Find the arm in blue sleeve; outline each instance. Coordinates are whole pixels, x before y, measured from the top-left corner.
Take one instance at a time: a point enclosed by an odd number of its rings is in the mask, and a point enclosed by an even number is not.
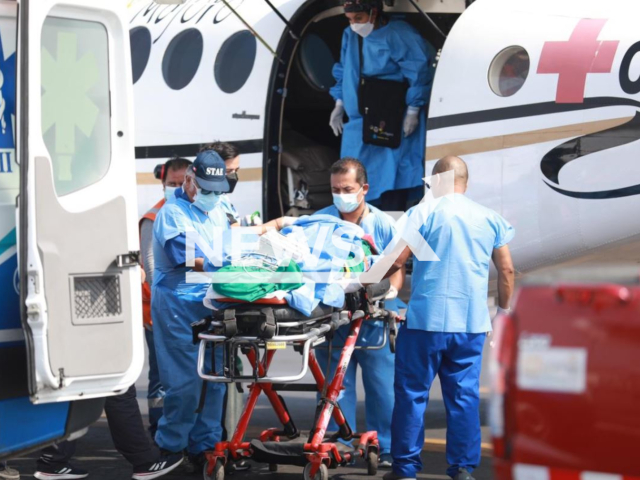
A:
[[[409,85],[406,100],[408,106],[413,107],[422,107],[428,103],[433,81],[433,72],[431,68],[431,59],[426,42],[413,28],[407,25],[407,28],[403,32],[392,31],[389,38],[391,57],[400,67],[403,77],[408,81]]]
[[[515,230],[510,223],[500,216],[501,215],[496,214],[495,222],[494,227],[496,234],[496,238],[494,244],[494,249],[500,248],[506,245],[512,241],[515,235]]]
[[[176,268],[185,266],[186,262],[186,235],[182,233],[166,241],[163,248],[173,267]],[[206,264],[207,258],[197,244],[195,246],[195,258],[204,258]]]
[[[342,87],[344,75],[344,64],[346,57],[347,53],[348,39],[348,35],[346,31],[344,31],[342,39],[342,43],[341,54],[339,62],[334,65],[333,70],[333,75],[337,83],[330,89],[330,93],[332,97],[336,100],[343,100],[343,94]]]

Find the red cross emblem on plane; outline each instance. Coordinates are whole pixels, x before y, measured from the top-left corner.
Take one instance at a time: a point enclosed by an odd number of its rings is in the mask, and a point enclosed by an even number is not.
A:
[[[551,41],[545,43],[541,55],[537,73],[542,74],[558,74],[558,84],[556,96],[556,103],[583,103],[587,76],[588,74],[603,73],[610,73],[612,68],[619,41],[601,41],[597,38],[607,21],[606,19],[581,19],[571,35],[568,41]]]

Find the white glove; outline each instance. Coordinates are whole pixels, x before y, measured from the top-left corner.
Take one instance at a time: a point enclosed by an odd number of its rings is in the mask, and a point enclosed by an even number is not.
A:
[[[406,117],[405,117],[403,129],[405,138],[413,134],[417,128],[419,124],[419,117],[420,109],[417,107],[408,107]]]
[[[282,228],[289,227],[293,225],[298,219],[298,217],[286,216],[285,217],[281,217],[281,224]]]
[[[344,112],[345,112],[342,100],[337,100],[335,107],[331,114],[329,123],[336,137],[343,133],[344,119]]]
[[[342,278],[336,282],[344,291],[346,293],[353,293],[358,291],[363,288],[363,286],[358,278]]]
[[[493,317],[495,318],[499,315],[509,315],[511,312],[511,308],[505,309],[502,308],[498,306],[497,309],[496,315]]]
[[[398,291],[397,288],[392,285],[391,285],[389,290],[386,296],[385,295],[385,300],[392,300],[396,299],[398,295]]]

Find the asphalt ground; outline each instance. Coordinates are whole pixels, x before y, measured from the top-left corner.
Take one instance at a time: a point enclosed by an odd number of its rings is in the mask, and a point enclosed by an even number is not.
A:
[[[78,467],[88,470],[92,480],[123,480],[131,477],[131,467],[116,451],[110,437],[106,420],[102,418],[89,430],[88,434],[78,440],[77,452],[72,463]],[[445,412],[439,385],[436,380],[431,392],[431,398],[425,418],[425,444],[422,454],[424,470],[418,475],[418,479],[447,479],[446,472],[447,465],[444,450],[445,446],[446,426]],[[481,412],[483,435],[483,455],[481,465],[474,473],[476,480],[488,480],[493,478],[490,439],[487,424],[487,369],[484,368],[481,383]],[[284,396],[293,419],[301,430],[307,430],[311,427],[316,404],[315,395],[308,393],[285,393]],[[268,466],[254,464],[250,471],[236,473],[227,477],[239,480],[259,478],[270,479],[302,479],[302,467],[280,466],[277,473],[268,472]],[[262,396],[255,410],[247,437],[256,438],[262,430],[279,426],[275,415],[266,399]],[[330,477],[334,479],[359,480],[382,478],[386,470],[380,469],[376,477],[366,476],[366,465],[361,459],[353,466],[330,470]],[[273,371],[291,371],[298,368],[300,355],[291,351],[282,351],[274,358]],[[22,478],[33,478],[37,455],[33,454],[27,457],[12,459],[9,464],[20,471]],[[139,403],[146,421],[147,407],[146,403],[147,371],[146,367],[137,383]],[[363,399],[365,394],[360,380],[357,391],[359,400],[357,426],[360,431],[364,430],[365,416]],[[164,477],[168,480],[202,478],[201,474],[187,474],[179,468]],[[381,388],[391,388],[390,384]],[[488,359],[485,354],[485,366]]]

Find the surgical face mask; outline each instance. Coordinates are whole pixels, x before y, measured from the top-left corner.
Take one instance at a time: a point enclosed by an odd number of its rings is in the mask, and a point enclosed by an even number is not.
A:
[[[365,23],[352,23],[350,26],[353,31],[357,34],[364,38],[370,35],[374,29],[374,24],[370,22]]]
[[[204,212],[210,212],[220,203],[221,199],[221,195],[216,194],[212,192],[207,195],[203,194],[201,189],[197,187],[197,192],[194,198],[193,205],[195,206]]]
[[[363,188],[361,187],[359,191],[353,194],[333,194],[333,198],[334,204],[341,213],[350,213],[356,210],[359,206],[361,202],[358,197]]]
[[[237,171],[229,174],[226,177],[229,184],[230,190],[226,193],[230,194],[233,193],[234,190],[239,180]]]
[[[178,187],[165,187],[164,192],[164,197],[166,201],[168,201],[173,198]]]

